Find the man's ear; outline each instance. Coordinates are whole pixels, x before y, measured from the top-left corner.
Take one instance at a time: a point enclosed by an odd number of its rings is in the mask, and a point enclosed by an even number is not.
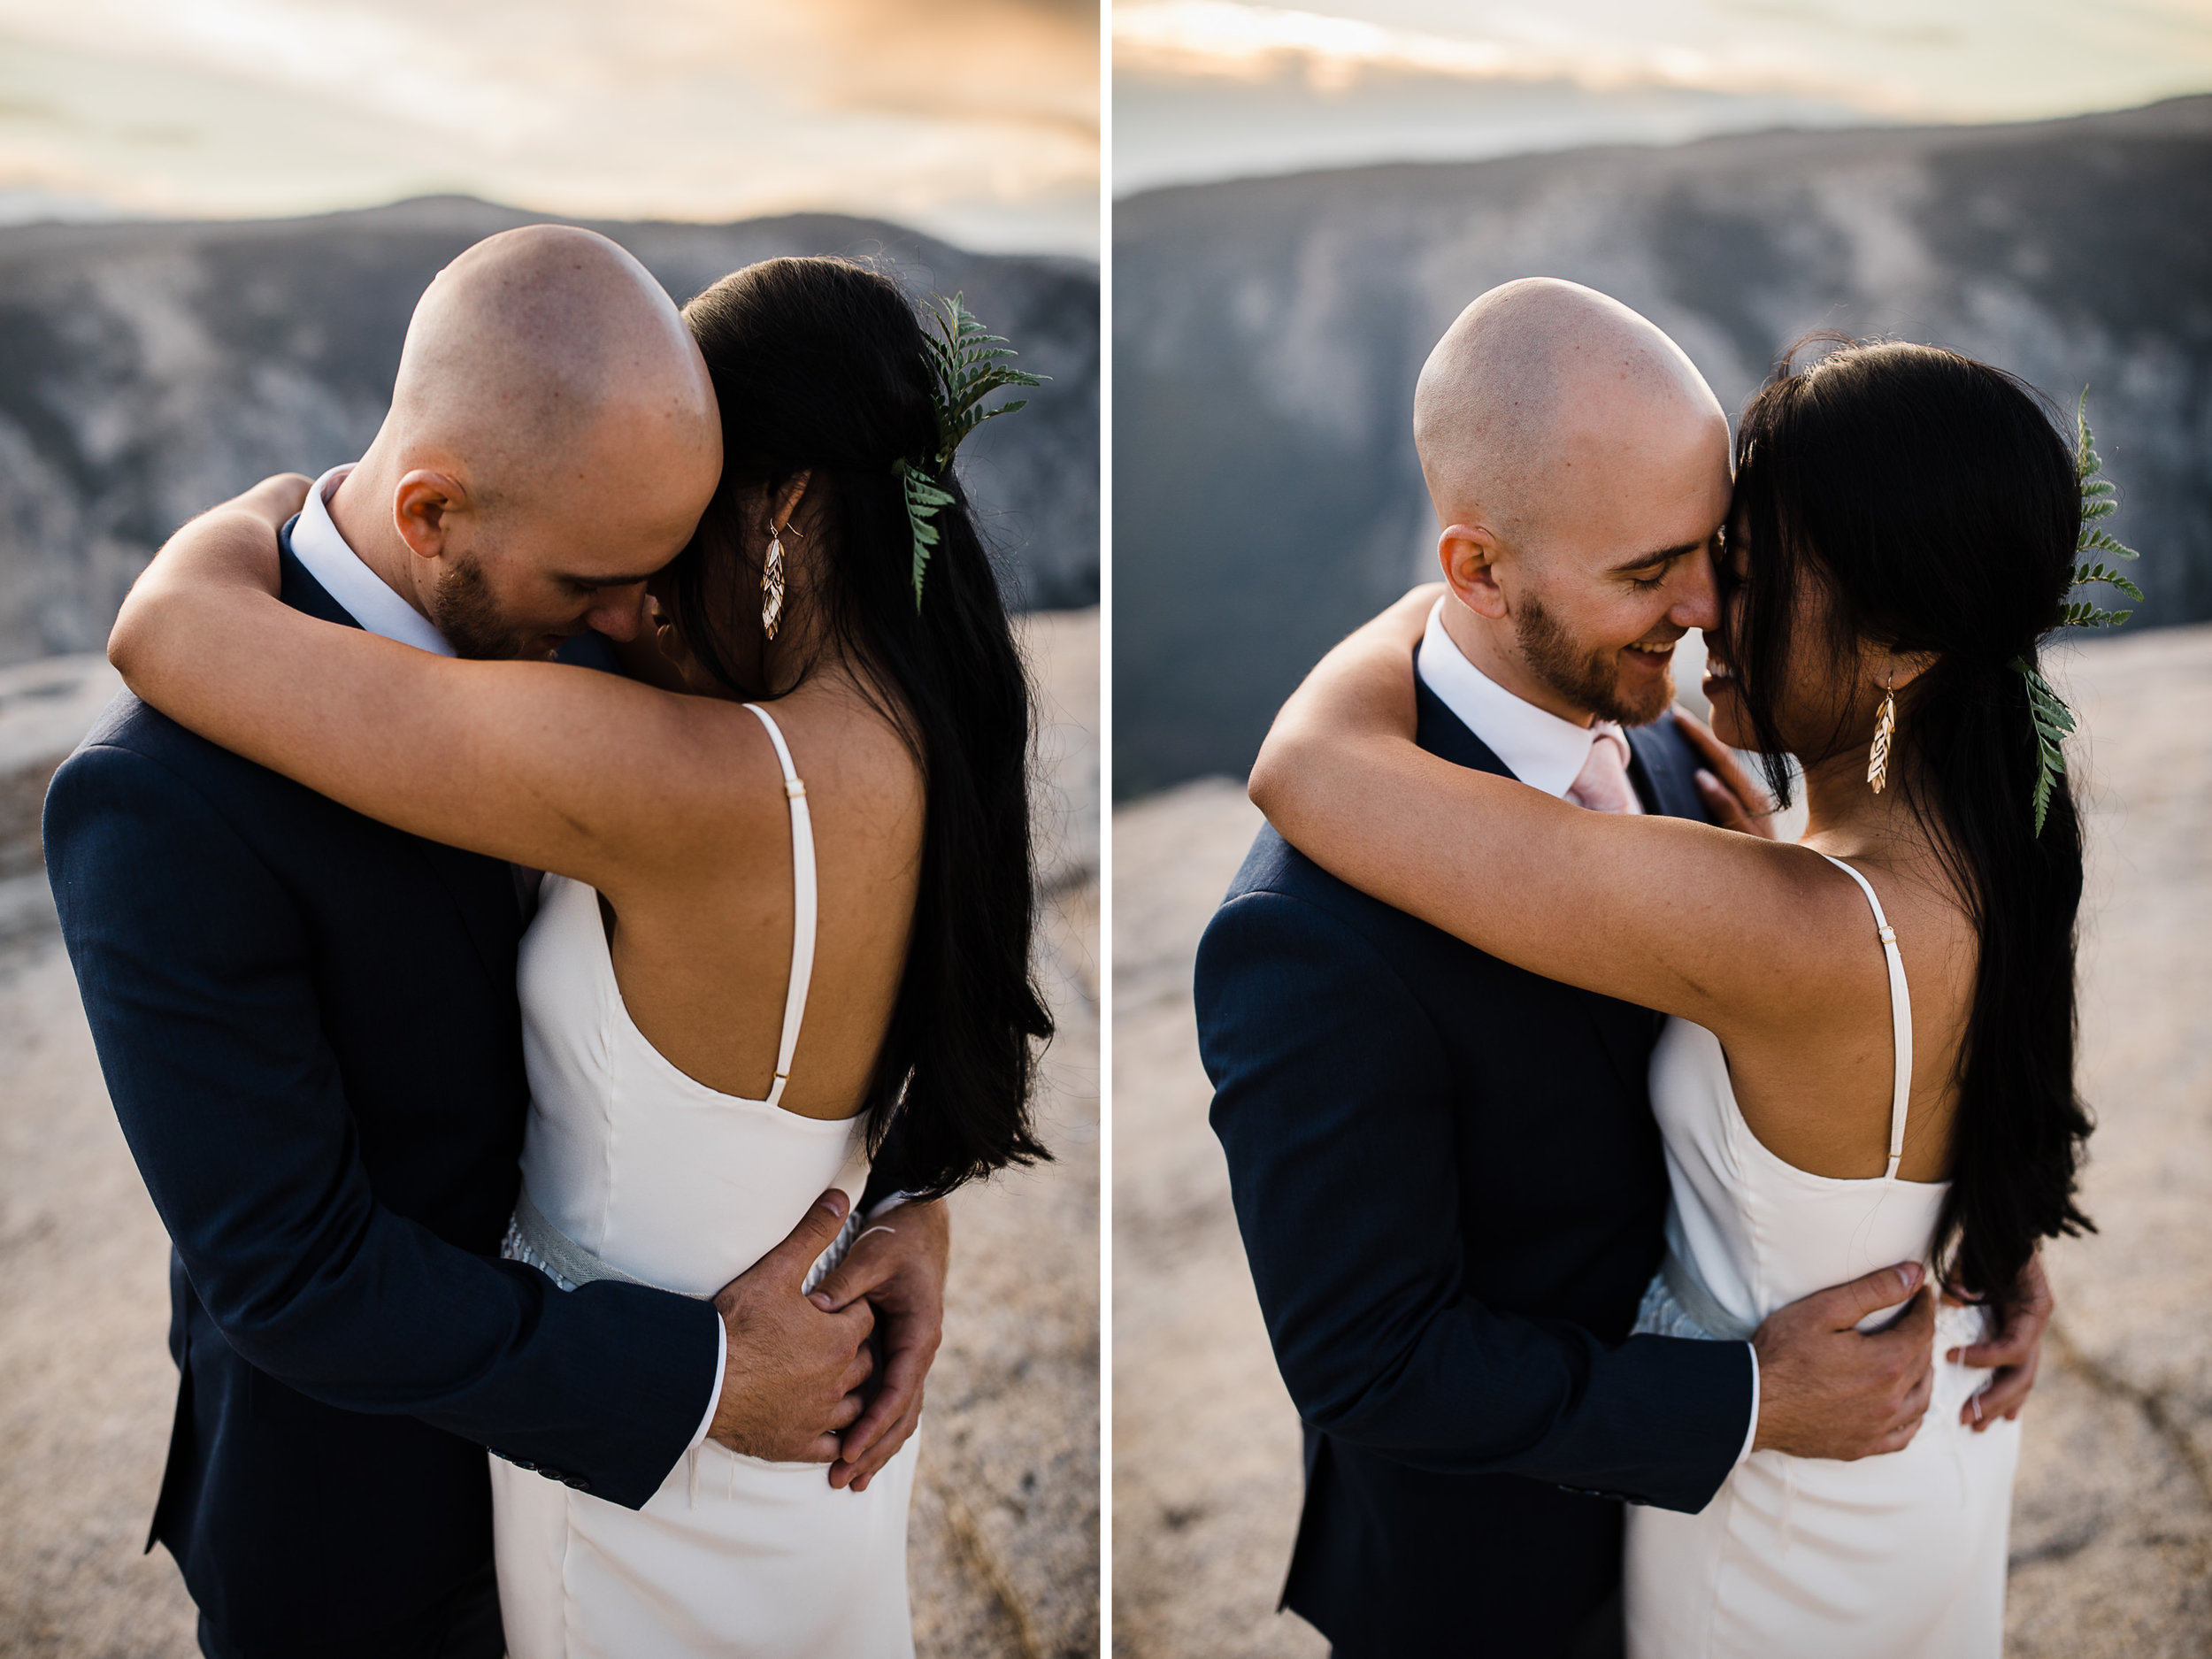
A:
[[[393,512],[396,531],[414,554],[427,558],[439,557],[445,552],[453,513],[465,511],[469,503],[465,488],[451,475],[419,468],[404,475],[395,490]]]
[[[1444,579],[1455,596],[1475,612],[1496,621],[1506,618],[1507,600],[1496,580],[1496,565],[1501,550],[1497,536],[1485,526],[1455,523],[1447,526],[1439,536],[1438,555]]]

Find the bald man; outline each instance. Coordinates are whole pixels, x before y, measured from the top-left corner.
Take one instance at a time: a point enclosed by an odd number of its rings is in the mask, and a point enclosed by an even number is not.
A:
[[[1929,1359],[1924,1326],[1837,1352],[1863,1305],[1831,1291],[1775,1314],[1752,1344],[1628,1335],[1663,1250],[1668,1180],[1645,1083],[1659,1016],[1506,965],[1344,885],[1264,828],[1201,942],[1195,979],[1201,1042],[1242,1237],[1280,1371],[1304,1423],[1307,1497],[1282,1601],[1326,1633],[1339,1655],[1591,1655],[1619,1654],[1623,1500],[1696,1512],[1755,1444],[1809,1456],[1859,1457],[1877,1445],[1896,1378]],[[1420,745],[1457,764],[1510,777],[1599,811],[1663,812],[1761,832],[1764,802],[1718,750],[1701,753],[1671,718],[1671,654],[1686,632],[1718,622],[1712,561],[1732,494],[1727,424],[1709,387],[1673,342],[1632,310],[1574,283],[1509,282],[1471,303],[1431,354],[1417,387],[1414,424],[1446,582],[1415,660]],[[1511,881],[1468,845],[1468,881]]]
[[[173,1435],[150,1536],[169,1547],[197,1604],[206,1655],[496,1659],[503,1649],[493,1574],[488,1449],[548,1479],[636,1509],[710,1429],[735,1450],[786,1457],[824,1426],[795,1415],[854,1363],[861,1335],[801,1353],[787,1339],[799,1272],[840,1225],[819,1205],[786,1244],[710,1303],[631,1284],[597,1281],[565,1294],[535,1269],[496,1259],[516,1199],[527,1094],[514,973],[535,874],[378,825],[200,740],[126,694],[55,776],[44,818],[48,868],[109,1088],[129,1144],[173,1240],[171,1348],[181,1375]],[[643,581],[685,545],[718,483],[719,417],[703,363],[668,296],[627,252],[588,232],[538,226],[480,242],[438,275],[413,316],[388,417],[365,457],[319,480],[281,538],[282,597],[306,613],[450,656],[549,657],[588,630],[625,641],[640,628]],[[899,1228],[908,1272],[942,1288],[926,1227]]]

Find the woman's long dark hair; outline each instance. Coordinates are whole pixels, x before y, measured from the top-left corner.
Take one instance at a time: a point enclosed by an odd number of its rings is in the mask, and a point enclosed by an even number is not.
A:
[[[815,607],[822,652],[842,655],[913,755],[926,781],[926,829],[908,957],[869,1102],[871,1153],[893,1139],[888,1172],[905,1191],[934,1194],[1002,1166],[1049,1156],[1034,1136],[1028,1106],[1039,1046],[1054,1027],[1030,972],[1034,905],[1028,792],[1029,689],[994,572],[957,480],[939,480],[956,498],[934,519],[939,534],[918,611],[911,579],[911,536],[895,461],[921,460],[938,447],[932,377],[916,312],[892,280],[848,259],[780,257],[745,267],[718,281],[683,308],[719,397],[725,449],[723,482],[693,541],[671,565],[665,592],[675,626],[698,662],[729,691],[757,702],[780,694],[740,672],[715,618],[757,616],[765,536],[757,520],[789,480],[805,471],[813,539],[791,544],[807,569],[789,603]]]
[[[2081,510],[2072,457],[2035,393],[2009,375],[1954,352],[1912,344],[1845,342],[1805,367],[1796,349],[1747,410],[1739,426],[1734,517],[1748,534],[1748,577],[1732,600],[1726,649],[1777,798],[1787,803],[1790,780],[1778,714],[1788,678],[1801,592],[1824,596],[1826,663],[1843,685],[1854,680],[1861,641],[1935,657],[1932,665],[1900,692],[1890,774],[1938,849],[1979,938],[1978,977],[1958,1065],[1954,1174],[1937,1234],[1948,1282],[1971,1294],[2008,1301],[2039,1240],[2090,1227],[2075,1202],[2078,1165],[2092,1123],[2075,1089],[2077,914],[2084,880],[2081,823],[2064,779],[2057,781],[2039,836],[2031,810],[2039,750],[2018,660],[2033,665],[2071,583]],[[1848,699],[1826,752],[1850,741]]]

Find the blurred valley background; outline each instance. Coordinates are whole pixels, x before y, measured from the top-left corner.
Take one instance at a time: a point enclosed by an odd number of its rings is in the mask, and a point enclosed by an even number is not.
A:
[[[1116,791],[1123,797],[1209,772],[1243,772],[1274,710],[1310,663],[1348,627],[1434,569],[1435,531],[1409,434],[1413,383],[1428,350],[1466,302],[1517,275],[1557,275],[1601,289],[1652,319],[1683,346],[1732,413],[1758,388],[1778,354],[1814,329],[1942,343],[2008,368],[2070,410],[2082,388],[2122,503],[2117,534],[2142,551],[2140,626],[2212,618],[2212,96],[2129,111],[2028,124],[1767,132],[1659,148],[1619,146],[1453,164],[1379,166],[1147,191],[1116,204],[1116,311],[1117,666]]]
[[[319,472],[362,454],[383,419],[408,319],[424,287],[460,250],[495,231],[549,218],[465,197],[438,197],[354,211],[277,220],[33,224],[0,228],[0,663],[100,647],[122,595],[157,546],[183,520],[273,471]],[[1024,367],[1052,377],[1018,419],[989,423],[962,451],[963,473],[1004,557],[1008,590],[1025,609],[1091,605],[1098,598],[1098,279],[1094,263],[1068,255],[976,254],[897,226],[842,216],[800,214],[717,225],[580,220],[629,248],[680,303],[735,267],[773,255],[841,253],[881,261],[918,298],[960,290],[979,319],[1017,343]]]
[[[1297,1417],[1276,1373],[1239,1241],[1197,1050],[1189,980],[1196,941],[1258,825],[1240,783],[1270,718],[1301,675],[1343,633],[1434,568],[1434,526],[1409,438],[1413,382],[1435,339],[1477,294],[1519,275],[1567,277],[1613,295],[1667,329],[1735,411],[1793,341],[1815,329],[1944,343],[2019,373],[2069,413],[2083,387],[2149,600],[2124,633],[2062,649],[2059,673],[2085,728],[2074,769],[2094,813],[2084,928],[2082,1090],[2101,1113],[2084,1201],[2105,1231],[2052,1252],[2061,1310],[2029,1424],[2014,1520],[2008,1653],[2204,1656],[2212,1624],[2212,1349],[2193,1336],[2212,1308],[2212,1248],[2193,1220],[2212,1185],[2212,1054],[2201,1010],[2212,893],[2212,6],[2204,0],[1312,0],[1302,9],[1221,0],[1138,0],[1115,7],[1114,522],[1115,1644],[1124,1655],[1316,1656],[1327,1644],[1277,1603],[1302,1491]],[[1677,668],[1694,696],[1694,636]]]
[[[118,686],[99,650],[120,596],[156,546],[184,519],[273,470],[316,472],[360,455],[383,419],[410,311],[438,268],[482,236],[530,221],[583,223],[627,246],[680,303],[735,267],[772,255],[841,253],[879,262],[917,297],[956,291],[1048,381],[1019,419],[992,423],[964,447],[960,465],[1015,603],[1038,695],[1039,977],[1058,1022],[1035,1110],[1056,1162],[958,1193],[944,1345],[933,1374],[908,1552],[918,1652],[928,1656],[1098,1654],[1099,410],[1099,6],[1089,0],[637,0],[619,7],[583,0],[0,0],[0,1653],[103,1659],[196,1654],[192,1607],[165,1552],[142,1553],[177,1393],[165,1343],[167,1243],[109,1109],[42,874],[38,815],[46,781]]]

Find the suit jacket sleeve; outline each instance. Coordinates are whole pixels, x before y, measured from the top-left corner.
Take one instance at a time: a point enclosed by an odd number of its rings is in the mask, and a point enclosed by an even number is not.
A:
[[[1494,1312],[1464,1288],[1453,1078],[1433,1025],[1387,962],[1353,926],[1302,900],[1263,890],[1234,898],[1217,913],[1201,944],[1196,982],[1202,1052],[1216,1088],[1210,1120],[1227,1153],[1235,1210],[1280,1371],[1302,1418],[1333,1437],[1417,1467],[1444,1473],[1507,1472],[1682,1511],[1701,1509],[1736,1463],[1751,1409],[1751,1375],[1744,1346],[1640,1336],[1609,1346],[1572,1324]]]
[[[687,1448],[709,1402],[714,1309],[685,1297],[611,1282],[565,1294],[529,1267],[472,1255],[378,1204],[357,1153],[356,1124],[320,1022],[304,923],[278,879],[207,798],[160,763],[120,747],[89,747],[64,765],[50,791],[46,823],[50,876],[106,1082],[127,1141],[198,1298],[231,1346],[255,1368],[342,1410],[411,1415],[518,1460],[559,1467],[616,1503],[641,1507]]]

